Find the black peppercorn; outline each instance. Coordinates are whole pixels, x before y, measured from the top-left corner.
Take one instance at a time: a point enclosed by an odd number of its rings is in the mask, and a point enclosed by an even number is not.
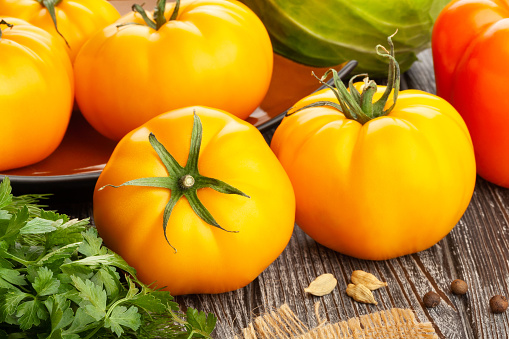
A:
[[[457,295],[463,295],[467,293],[468,287],[467,283],[464,281],[459,279],[455,279],[451,284],[451,292]]]
[[[501,313],[505,312],[508,307],[509,304],[507,298],[503,296],[499,295],[496,295],[491,298],[489,302],[491,310],[494,313]]]
[[[428,308],[432,308],[438,306],[441,300],[440,296],[436,293],[432,291],[430,291],[424,295],[423,300],[424,305]]]

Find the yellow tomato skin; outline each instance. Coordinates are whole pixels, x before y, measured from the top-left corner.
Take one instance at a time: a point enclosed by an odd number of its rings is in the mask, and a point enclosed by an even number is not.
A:
[[[48,156],[55,150],[62,140],[69,122],[74,98],[74,87],[72,66],[62,43],[56,38],[47,32],[20,19],[5,17],[0,17],[0,21],[4,20],[14,27],[9,28],[5,25],[0,25],[2,33],[0,40],[0,54],[3,58],[0,67],[0,171],[26,166],[42,160]]]
[[[112,4],[105,0],[61,0],[55,7],[55,11],[58,30],[63,36],[69,45],[67,50],[73,62],[82,45],[89,39],[92,34],[120,18],[120,14]],[[62,39],[56,30],[49,11],[36,0],[0,0],[0,15],[7,15],[19,18],[41,28]]]
[[[84,47],[77,58],[75,65],[77,102],[86,119],[101,133],[111,139],[118,140],[128,132],[157,115],[173,109],[194,105],[202,105],[225,110],[243,119],[247,118],[258,106],[267,92],[272,73],[273,55],[269,35],[256,15],[241,3],[221,0],[182,0],[177,19],[169,21],[156,31],[145,24],[139,14],[131,13],[93,37]],[[166,19],[172,15],[174,3],[167,4]],[[129,24],[117,28],[118,23],[139,23]]]
[[[189,107],[168,112],[153,119],[126,135],[118,144],[110,160],[99,177],[94,195],[94,222],[106,245],[122,256],[137,272],[139,278],[146,283],[156,282],[158,287],[164,287],[174,295],[197,293],[222,293],[240,288],[251,282],[283,251],[292,234],[295,216],[295,199],[292,187],[287,175],[259,132],[250,124],[222,111],[203,107]],[[163,212],[171,194],[169,189],[127,186],[116,188],[109,187],[97,190],[107,184],[118,185],[135,178],[169,176],[165,168],[148,142],[148,136],[151,131],[182,166],[187,163],[194,110],[203,123],[203,136],[198,168],[202,175],[222,180],[247,194],[250,198],[232,194],[223,194],[209,188],[198,189],[198,196],[203,204],[222,227],[231,232],[227,232],[206,223],[196,215],[184,196],[179,200],[170,216],[166,232],[169,242],[176,248],[177,252],[166,242],[163,231]]]
[[[476,171],[472,143],[465,124],[457,112],[444,100],[433,95],[415,90],[400,91],[396,106],[389,115],[376,118],[362,125],[356,121],[347,119],[336,109],[324,107],[304,109],[285,118],[274,134],[271,146],[291,179],[296,195],[296,222],[309,236],[325,246],[342,253],[361,259],[382,260],[417,252],[431,247],[451,231],[466,210],[474,190]],[[338,102],[329,89],[302,99],[295,107],[302,107],[312,102],[323,100]],[[379,98],[385,87],[380,85],[374,99]],[[390,107],[394,101],[390,100],[385,107]]]

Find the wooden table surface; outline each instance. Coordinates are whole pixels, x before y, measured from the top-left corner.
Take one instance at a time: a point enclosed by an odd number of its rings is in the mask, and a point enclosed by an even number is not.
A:
[[[509,295],[509,190],[494,185],[478,177],[474,194],[467,211],[451,233],[433,247],[419,253],[390,260],[377,262],[355,259],[330,250],[312,240],[297,225],[289,244],[280,257],[254,281],[246,287],[233,292],[216,295],[195,295],[176,297],[177,302],[213,313],[219,318],[214,338],[232,338],[251,322],[256,316],[275,309],[286,303],[304,323],[312,327],[316,325],[314,307],[315,301],[320,301],[329,321],[336,322],[365,314],[395,308],[411,308],[420,322],[431,322],[440,338],[509,338],[509,313],[493,314],[489,308],[489,299],[496,294]],[[388,282],[388,287],[376,291],[378,306],[355,303],[345,292],[352,271],[358,269],[373,273],[383,281]],[[420,59],[402,78],[402,88],[415,88],[434,93],[435,89],[430,50],[419,54]],[[314,297],[303,292],[314,278],[323,273],[331,273],[338,279],[338,286],[331,294],[321,297]],[[79,203],[52,203],[50,207],[79,218],[92,217],[92,205],[90,201]],[[457,278],[465,280],[470,286],[466,296],[455,296],[450,291],[450,282]],[[441,295],[442,301],[438,307],[430,309],[423,306],[422,297],[427,291],[435,291]]]

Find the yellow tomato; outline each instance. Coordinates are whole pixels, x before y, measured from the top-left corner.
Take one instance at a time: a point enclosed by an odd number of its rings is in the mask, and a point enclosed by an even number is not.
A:
[[[76,98],[81,111],[91,125],[104,135],[117,141],[128,132],[157,115],[169,110],[194,105],[203,105],[225,110],[244,119],[252,113],[263,99],[268,89],[272,72],[273,54],[269,36],[262,23],[254,13],[241,3],[222,0],[186,0],[179,3],[179,8],[175,12],[175,3],[168,4],[165,11],[159,11],[159,16],[152,21],[153,14],[149,13],[146,23],[138,12],[129,14],[118,22],[106,28],[92,38],[83,48],[75,61],[76,87]]]
[[[295,191],[297,208],[296,223],[311,237],[320,243],[339,252],[362,259],[382,260],[420,251],[432,246],[450,232],[466,210],[474,190],[476,171],[472,143],[466,125],[455,109],[443,99],[421,91],[409,90],[400,92],[394,107],[390,110],[394,102],[392,98],[367,120],[359,122],[343,113],[345,107],[352,108],[352,103],[340,109],[324,106],[301,108],[320,101],[340,103],[331,89],[326,89],[303,99],[296,104],[292,114],[284,118],[274,135],[271,146],[291,179]],[[359,106],[364,108],[381,98],[386,86],[375,87],[370,83],[371,89],[364,93]],[[364,83],[357,83],[357,93],[364,87]],[[384,99],[391,93],[389,88]]]
[[[16,17],[22,19],[55,35],[59,32],[68,44],[68,52],[71,60],[74,60],[82,45],[89,39],[92,34],[117,20],[121,16],[112,4],[105,0],[70,0],[50,1],[44,2],[41,0],[0,0],[0,15],[6,15]],[[54,10],[56,23],[53,21],[52,14]]]
[[[198,106],[171,111],[153,119],[126,135],[119,143],[98,180],[94,196],[94,216],[95,224],[106,245],[119,254],[136,269],[139,279],[147,284],[155,282],[158,288],[164,287],[174,295],[194,293],[219,293],[241,288],[257,277],[283,250],[291,237],[295,215],[295,200],[293,190],[287,175],[257,129],[248,123],[222,111]],[[105,185],[123,186],[116,188]]]
[[[14,18],[0,17],[0,53],[2,60],[0,67],[0,170],[6,170],[29,165],[44,159],[54,151],[62,140],[69,122],[74,98],[74,92],[72,66],[62,42],[47,32],[24,21]]]

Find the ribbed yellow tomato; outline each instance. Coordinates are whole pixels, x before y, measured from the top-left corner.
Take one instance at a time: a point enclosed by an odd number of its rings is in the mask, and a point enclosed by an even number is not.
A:
[[[117,20],[121,16],[112,4],[105,0],[0,0],[0,15],[4,15],[16,17],[22,19],[55,35],[59,32],[68,44],[68,52],[71,60],[74,60],[82,45],[89,39],[92,34]],[[52,11],[54,11],[56,23],[52,19]],[[55,24],[58,29],[56,31]]]
[[[473,147],[466,125],[453,107],[441,98],[421,91],[409,90],[400,92],[394,107],[390,110],[394,102],[392,98],[377,108],[370,103],[381,98],[387,87],[379,86],[377,91],[373,82],[356,84],[358,95],[361,88],[365,89],[357,104],[370,118],[364,120],[362,111],[346,114],[341,112],[356,105],[352,101],[339,109],[325,106],[304,108],[284,118],[274,135],[271,146],[291,179],[296,195],[296,224],[318,242],[339,252],[362,259],[382,260],[416,252],[429,248],[449,233],[464,213],[473,193],[476,175]],[[303,99],[296,104],[294,111],[313,103],[324,101],[338,103],[338,99],[330,88]],[[360,122],[352,118],[353,113],[359,118]],[[384,99],[388,99],[389,88]]]
[[[74,98],[74,87],[72,66],[62,42],[47,32],[24,21],[14,18],[0,17],[0,54],[2,58],[0,67],[0,170],[6,170],[29,165],[44,159],[54,151],[62,140],[69,122]]]
[[[94,216],[95,224],[106,245],[119,254],[137,270],[138,277],[147,284],[155,282],[158,288],[164,287],[174,295],[194,293],[219,293],[241,288],[257,277],[283,250],[291,237],[295,215],[295,199],[292,187],[287,175],[258,130],[248,123],[223,111],[198,106],[171,111],[155,118],[126,135],[118,144],[97,183],[94,195]],[[122,186],[116,188],[104,185]]]
[[[107,137],[118,140],[128,132],[157,115],[169,110],[194,105],[203,105],[225,110],[244,119],[252,113],[263,99],[268,89],[272,72],[273,54],[269,36],[262,23],[252,11],[238,1],[214,0],[183,0],[177,9],[173,3],[155,12],[159,14],[152,20],[153,14],[141,12],[148,15],[146,22],[138,12],[129,14],[117,23],[106,28],[90,40],[83,48],[75,61],[76,96],[80,109],[90,124]],[[164,7],[164,0],[158,3]]]

